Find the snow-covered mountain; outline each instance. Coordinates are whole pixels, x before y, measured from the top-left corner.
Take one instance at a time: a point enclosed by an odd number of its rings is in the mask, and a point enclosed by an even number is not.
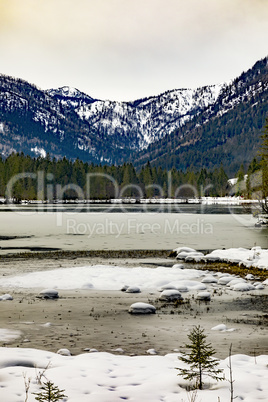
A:
[[[79,158],[94,163],[120,164],[126,161],[135,161],[135,165],[142,165],[149,160],[156,165],[174,166],[183,169],[192,165],[211,167],[211,163],[230,163],[231,156],[238,148],[237,144],[247,145],[240,149],[237,161],[249,161],[259,143],[258,137],[267,113],[268,59],[266,58],[256,63],[252,68],[230,83],[204,87],[196,89],[179,89],[167,91],[159,95],[137,100],[132,102],[120,102],[96,99],[74,88],[65,87],[43,91],[25,81],[0,74],[0,154],[6,156],[13,152],[23,152],[27,154],[44,156],[49,153],[53,157]],[[217,157],[208,159],[206,155],[210,149],[216,149]]]
[[[263,128],[268,117],[268,58],[266,57],[258,62],[249,70],[228,84],[221,87],[217,99],[201,112],[195,115],[181,127],[175,129],[172,133],[156,143],[152,143],[147,149],[139,152],[135,160],[136,166],[141,166],[147,161],[149,156],[152,163],[169,169],[173,167],[184,170],[188,168],[200,169],[204,168],[211,169],[222,164],[229,174],[236,174],[242,164],[248,165],[259,152]]]
[[[47,94],[59,100],[63,108],[73,109],[81,119],[88,122],[90,126],[95,128],[97,132],[103,135],[107,135],[120,146],[120,141],[131,149],[140,150],[148,147],[148,145],[160,139],[169,134],[177,128],[182,126],[194,116],[200,113],[210,105],[214,104],[217,100],[222,91],[226,87],[226,83],[221,85],[209,86],[196,89],[181,89],[168,91],[160,95],[138,100],[131,102],[106,101],[93,99],[73,88],[65,87],[54,90],[48,90]]]

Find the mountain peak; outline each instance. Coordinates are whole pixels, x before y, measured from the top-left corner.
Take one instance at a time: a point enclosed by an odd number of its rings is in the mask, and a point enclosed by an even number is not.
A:
[[[73,87],[68,86],[64,86],[59,88],[53,89],[49,89],[45,91],[47,94],[53,97],[59,98],[76,99],[81,99],[91,101],[91,102],[96,100],[95,99]]]

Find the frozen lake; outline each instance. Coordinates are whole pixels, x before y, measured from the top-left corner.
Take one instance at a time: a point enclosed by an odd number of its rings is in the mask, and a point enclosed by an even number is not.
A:
[[[164,205],[156,205],[148,206],[136,205],[124,206],[124,209],[117,205],[112,208],[108,205],[78,206],[52,205],[42,206],[26,205],[12,208],[5,206],[0,207],[1,230],[0,235],[0,253],[13,252],[12,248],[21,250],[25,247],[31,247],[58,248],[66,250],[100,250],[105,249],[122,250],[127,249],[170,250],[183,245],[202,250],[220,248],[241,247],[250,248],[257,245],[267,249],[268,243],[268,228],[255,228],[256,219],[241,207],[235,206],[224,206],[182,205],[178,206]]]

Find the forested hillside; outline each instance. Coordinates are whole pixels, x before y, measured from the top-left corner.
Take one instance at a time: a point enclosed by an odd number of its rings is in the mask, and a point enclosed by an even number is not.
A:
[[[43,91],[25,81],[0,74],[0,154],[5,158],[13,152],[22,152],[32,156],[49,154],[57,159],[67,158],[73,161],[78,158],[86,162],[110,165],[119,165],[130,162],[139,169],[149,161],[154,166],[169,170],[173,168],[184,171],[199,171],[203,169],[211,170],[222,165],[229,176],[234,176],[242,163],[247,167],[259,149],[261,132],[267,115],[268,105],[268,58],[257,62],[252,68],[230,83],[204,87],[196,89],[174,89],[155,96],[130,102],[102,101],[91,97],[76,89],[68,87]]]
[[[158,142],[150,145],[146,151],[141,152],[136,160],[136,166],[141,166],[149,158],[153,166],[161,166],[166,168],[187,169],[199,170],[203,167],[210,169],[223,165],[228,175],[233,176],[238,170],[241,164],[248,166],[260,148],[261,136],[268,110],[268,58],[257,63],[251,70],[243,74],[230,85],[226,87],[220,95],[216,104],[207,108],[205,112],[200,114],[165,138]]]
[[[32,158],[23,154],[13,154],[5,159],[0,159],[0,196],[14,199],[14,201],[40,199],[53,201],[53,199],[103,199],[131,197],[139,198],[148,197],[195,197],[202,195],[224,196],[227,191],[227,177],[222,167],[211,172],[203,169],[199,172],[188,171],[184,172],[173,169],[169,172],[165,169],[153,167],[148,163],[138,172],[131,163],[126,163],[121,166],[104,166],[85,163],[79,160],[73,162],[64,158],[60,160],[52,159],[48,156],[44,157]],[[7,196],[6,189],[10,190]]]

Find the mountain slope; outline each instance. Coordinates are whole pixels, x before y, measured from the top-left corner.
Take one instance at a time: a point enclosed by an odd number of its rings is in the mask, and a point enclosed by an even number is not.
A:
[[[202,87],[197,89],[180,89],[168,91],[160,95],[137,100],[133,102],[118,102],[98,100],[73,88],[65,87],[43,91],[22,80],[0,75],[0,153],[5,156],[14,151],[34,155],[49,153],[52,157],[61,158],[65,156],[72,159],[77,158],[93,163],[121,164],[126,161],[134,162],[137,167],[141,166],[149,160],[155,165],[170,168],[174,167],[185,170],[189,167],[198,169],[202,167],[211,168],[222,164],[229,169],[229,173],[233,174],[241,163],[248,163],[256,153],[260,142],[260,134],[267,112],[267,72],[268,58],[258,61],[251,69],[229,84]]]
[[[205,87],[193,90],[191,89],[184,89],[168,91],[158,96],[151,97],[130,102],[123,102],[95,100],[81,97],[81,94],[74,90],[69,90],[65,87],[56,90],[48,90],[47,93],[51,96],[55,97],[60,101],[63,108],[73,108],[79,117],[88,122],[98,133],[109,137],[116,145],[134,150],[139,150],[171,133],[175,129],[182,126],[194,116],[202,111],[209,105],[214,104],[220,92],[226,85],[218,85]]]
[[[268,111],[268,59],[265,58],[254,65],[248,72],[244,73],[230,84],[225,86],[219,95],[217,101],[187,123],[183,127],[176,130],[169,136],[156,143],[150,145],[147,150],[140,152],[136,157],[136,166],[142,166],[149,158],[153,165],[169,168],[173,167],[184,170],[188,168],[197,169],[204,167],[210,169],[222,165],[230,175],[236,173],[242,163],[248,164],[257,153],[260,145],[262,131]]]
[[[23,152],[27,154],[40,154],[44,156],[47,152],[53,157],[60,158],[64,157],[85,159],[92,162],[99,162],[106,161],[108,164],[112,158],[116,159],[118,156],[117,148],[111,143],[106,143],[94,128],[77,116],[72,107],[68,107],[68,98],[66,101],[65,107],[63,107],[62,102],[55,97],[22,80],[0,75],[0,152],[4,157],[13,152]],[[79,95],[84,102],[87,102],[89,97]],[[122,157],[122,151],[119,156]]]

